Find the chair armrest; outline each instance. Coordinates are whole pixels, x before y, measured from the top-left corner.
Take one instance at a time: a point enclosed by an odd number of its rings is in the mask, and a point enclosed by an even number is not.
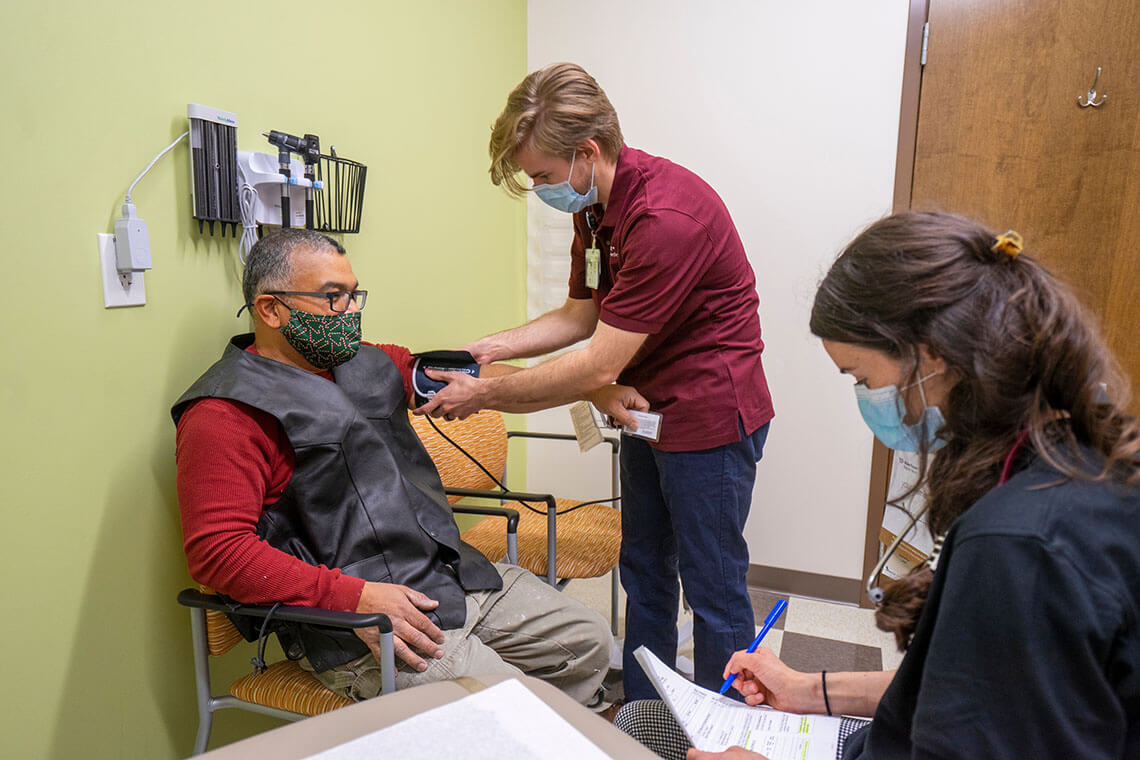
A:
[[[577,441],[577,436],[570,434],[564,434],[522,431],[507,431],[508,440],[513,437],[532,438],[537,439],[554,440]],[[603,441],[610,445],[612,449],[616,451],[619,445],[620,439],[616,437],[603,435]]]
[[[464,514],[470,514],[505,517],[507,521],[507,530],[509,534],[518,532],[519,512],[515,509],[504,507],[465,505],[452,505],[452,511]],[[465,495],[453,492],[461,489],[451,489],[445,488],[445,493],[452,495]],[[494,492],[496,499],[499,492]]]
[[[451,510],[461,513],[505,517],[507,521],[507,563],[514,565],[518,565],[518,538],[517,533],[520,516],[518,510],[512,508],[504,507],[465,505],[453,505]],[[498,498],[505,492],[484,490],[453,488],[445,488],[445,493],[452,495],[494,498]]]
[[[547,557],[548,565],[547,580],[550,585],[556,585],[555,568],[555,558],[557,539],[556,535],[557,507],[555,497],[551,494],[541,494],[521,492],[506,490],[490,490],[455,488],[444,489],[448,494],[455,495],[527,502],[544,502],[547,507],[546,513],[547,531]],[[512,536],[508,531],[508,556],[511,552]],[[511,559],[512,564],[517,564],[517,556]]]
[[[521,492],[506,490],[492,490],[457,488],[445,488],[446,494],[468,497],[490,498],[500,500],[511,500],[527,502],[546,502],[548,513],[556,511],[556,504],[555,497],[551,494],[544,494]]]
[[[382,613],[355,613],[300,606],[282,605],[273,612],[273,617],[277,620],[347,629],[378,627],[381,634],[392,633],[392,627],[389,617]],[[179,603],[185,606],[259,618],[266,618],[272,606],[247,605],[235,602],[218,595],[206,594],[196,589],[185,589],[178,594],[177,599]]]
[[[554,440],[577,440],[576,436],[572,434],[568,434],[550,433],[534,431],[507,431],[507,438],[517,437],[540,438]]]

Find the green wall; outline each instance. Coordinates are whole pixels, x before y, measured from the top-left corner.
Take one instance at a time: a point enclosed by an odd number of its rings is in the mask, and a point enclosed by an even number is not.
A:
[[[188,755],[196,725],[187,614],[173,598],[189,582],[181,549],[169,405],[219,354],[227,337],[247,327],[233,316],[240,302],[236,241],[199,235],[191,220],[186,143],[165,156],[138,185],[133,198],[149,227],[154,269],[146,274],[147,306],[104,310],[95,233],[110,232],[127,185],[155,154],[186,128],[186,103],[197,102],[237,112],[240,149],[269,151],[261,131],[312,132],[369,168],[362,233],[344,236],[356,273],[371,294],[364,318],[365,338],[419,348],[450,347],[525,318],[525,208],[490,185],[486,175],[488,130],[508,91],[525,73],[525,2],[521,0],[302,3],[298,2],[25,2],[5,3],[0,92],[4,178],[0,194],[6,241],[0,418],[1,501],[5,527],[0,658],[5,694],[0,718],[4,757],[167,757]],[[218,715],[213,747],[269,724],[240,713]],[[235,673],[249,667],[240,660],[228,663]]]

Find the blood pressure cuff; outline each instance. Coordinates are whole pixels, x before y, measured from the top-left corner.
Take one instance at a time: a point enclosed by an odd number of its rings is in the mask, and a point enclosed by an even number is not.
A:
[[[462,372],[475,377],[479,376],[480,366],[469,352],[441,350],[414,354],[415,360],[413,367],[413,388],[416,406],[422,406],[448,383],[428,377],[425,371],[429,369],[439,371]]]

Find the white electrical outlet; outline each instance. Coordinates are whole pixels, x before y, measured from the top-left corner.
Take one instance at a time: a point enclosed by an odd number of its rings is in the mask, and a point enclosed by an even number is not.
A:
[[[144,276],[142,272],[134,272],[129,275],[120,275],[116,266],[115,235],[99,232],[97,235],[104,294],[104,304],[106,308],[146,305]]]

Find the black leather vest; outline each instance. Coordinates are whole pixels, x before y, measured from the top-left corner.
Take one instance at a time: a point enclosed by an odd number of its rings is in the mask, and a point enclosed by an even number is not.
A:
[[[242,402],[274,416],[283,427],[296,455],[295,472],[280,500],[265,508],[257,525],[257,535],[274,547],[313,565],[323,565],[366,580],[406,585],[440,602],[437,609],[426,614],[442,629],[462,627],[466,617],[465,592],[502,587],[499,573],[481,553],[461,541],[437,471],[408,420],[402,377],[393,361],[380,349],[364,344],[352,360],[332,370],[336,382],[245,350],[254,341],[251,333],[232,338],[222,357],[188,389],[171,409],[175,424],[191,402],[208,397]],[[289,657],[306,656],[317,671],[322,671],[364,655],[369,650],[354,633],[312,626],[287,626],[275,628]],[[256,638],[256,626],[244,618],[238,628],[249,638]]]

